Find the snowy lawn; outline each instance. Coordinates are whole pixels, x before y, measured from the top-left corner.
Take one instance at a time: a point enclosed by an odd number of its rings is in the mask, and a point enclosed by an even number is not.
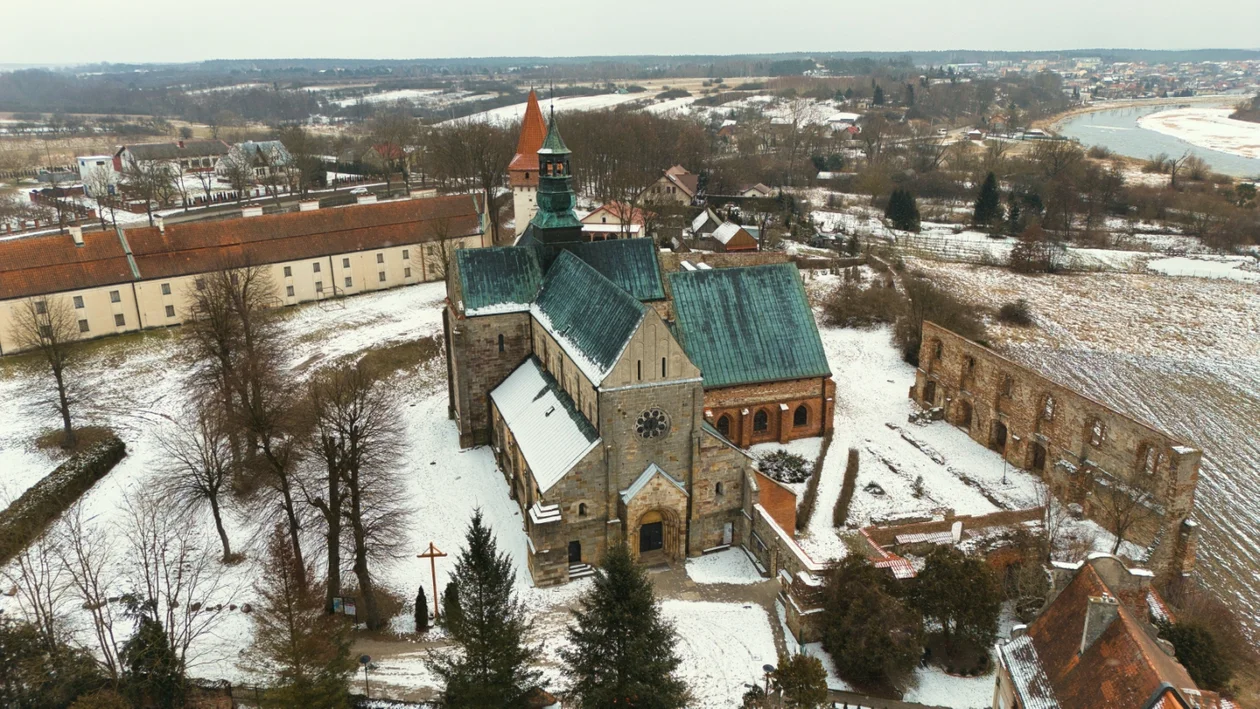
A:
[[[738,706],[748,685],[763,682],[763,665],[777,663],[777,652],[769,617],[764,609],[757,605],[745,604],[667,600],[662,603],[663,615],[676,625],[679,641],[676,647],[682,661],[680,674],[690,685],[694,698],[693,707],[699,708],[725,709]]]
[[[686,560],[686,571],[689,578],[699,584],[735,584],[744,585],[758,583],[766,580],[757,570],[743,549],[733,548]]]

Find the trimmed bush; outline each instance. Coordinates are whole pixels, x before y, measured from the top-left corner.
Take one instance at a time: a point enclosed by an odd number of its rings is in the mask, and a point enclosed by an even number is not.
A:
[[[849,508],[855,489],[857,477],[859,470],[859,451],[855,448],[850,448],[848,452],[848,458],[841,491],[833,510],[833,526],[837,528],[843,527],[847,519]]]
[[[811,466],[814,473],[808,479],[805,492],[796,516],[796,531],[802,531],[807,527],[815,511],[817,502],[818,488],[824,461],[832,440],[832,432],[828,431],[824,436],[818,457]]]
[[[98,480],[110,471],[126,454],[126,445],[114,435],[73,456],[29,489],[0,514],[0,564],[6,564],[23,549],[38,537],[58,516],[72,505]]]

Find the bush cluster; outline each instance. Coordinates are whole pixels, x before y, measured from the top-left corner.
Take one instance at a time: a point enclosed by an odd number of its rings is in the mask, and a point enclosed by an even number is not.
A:
[[[1003,323],[1012,325],[1027,326],[1034,324],[1030,304],[1024,299],[1020,299],[1016,301],[1004,304],[1000,307],[998,315],[998,320]]]
[[[6,564],[43,532],[52,521],[77,501],[82,494],[116,465],[126,455],[126,446],[118,437],[111,436],[74,455],[29,489],[6,509],[0,512],[0,564]]]
[[[787,483],[797,483],[804,482],[811,473],[811,464],[802,456],[780,449],[766,454],[759,457],[759,467],[762,473],[780,482]]]

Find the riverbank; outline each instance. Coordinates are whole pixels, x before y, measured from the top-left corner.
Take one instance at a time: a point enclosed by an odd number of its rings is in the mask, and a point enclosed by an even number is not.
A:
[[[1172,107],[1188,104],[1222,104],[1229,101],[1243,100],[1245,97],[1228,94],[1209,95],[1174,98],[1128,99],[1094,102],[1077,106],[1052,116],[1034,121],[1030,126],[1055,133],[1059,132],[1063,123],[1079,116],[1091,113],[1131,108],[1155,107],[1165,105]]]
[[[1195,146],[1252,159],[1260,159],[1260,123],[1252,123],[1231,118],[1234,108],[1195,107],[1162,111],[1141,117],[1137,122],[1140,127],[1177,138]]]

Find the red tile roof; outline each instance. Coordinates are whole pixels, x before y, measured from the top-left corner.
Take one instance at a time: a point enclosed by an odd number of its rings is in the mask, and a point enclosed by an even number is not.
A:
[[[1116,709],[1144,706],[1165,681],[1180,690],[1195,690],[1196,686],[1183,666],[1157,644],[1144,617],[1145,599],[1138,605],[1110,589],[1090,562],[1086,562],[1057,597],[1027,629],[1041,666],[1053,689],[1060,706],[1075,709]],[[1108,595],[1119,598],[1118,615],[1098,638],[1082,653],[1080,649],[1090,598]],[[1215,693],[1203,692],[1204,707],[1215,706]]]
[[[538,152],[541,148],[547,133],[547,128],[537,100],[536,92],[531,89],[528,98],[515,155],[509,164],[509,171],[537,171],[539,167]]]
[[[447,238],[481,233],[478,204],[471,195],[450,196],[253,217],[167,225],[163,234],[156,226],[123,230],[141,278],[133,276],[120,240],[113,230],[84,233],[84,246],[76,247],[70,236],[58,234],[0,241],[0,300],[206,272],[223,268],[297,260],[434,240],[444,233]]]

